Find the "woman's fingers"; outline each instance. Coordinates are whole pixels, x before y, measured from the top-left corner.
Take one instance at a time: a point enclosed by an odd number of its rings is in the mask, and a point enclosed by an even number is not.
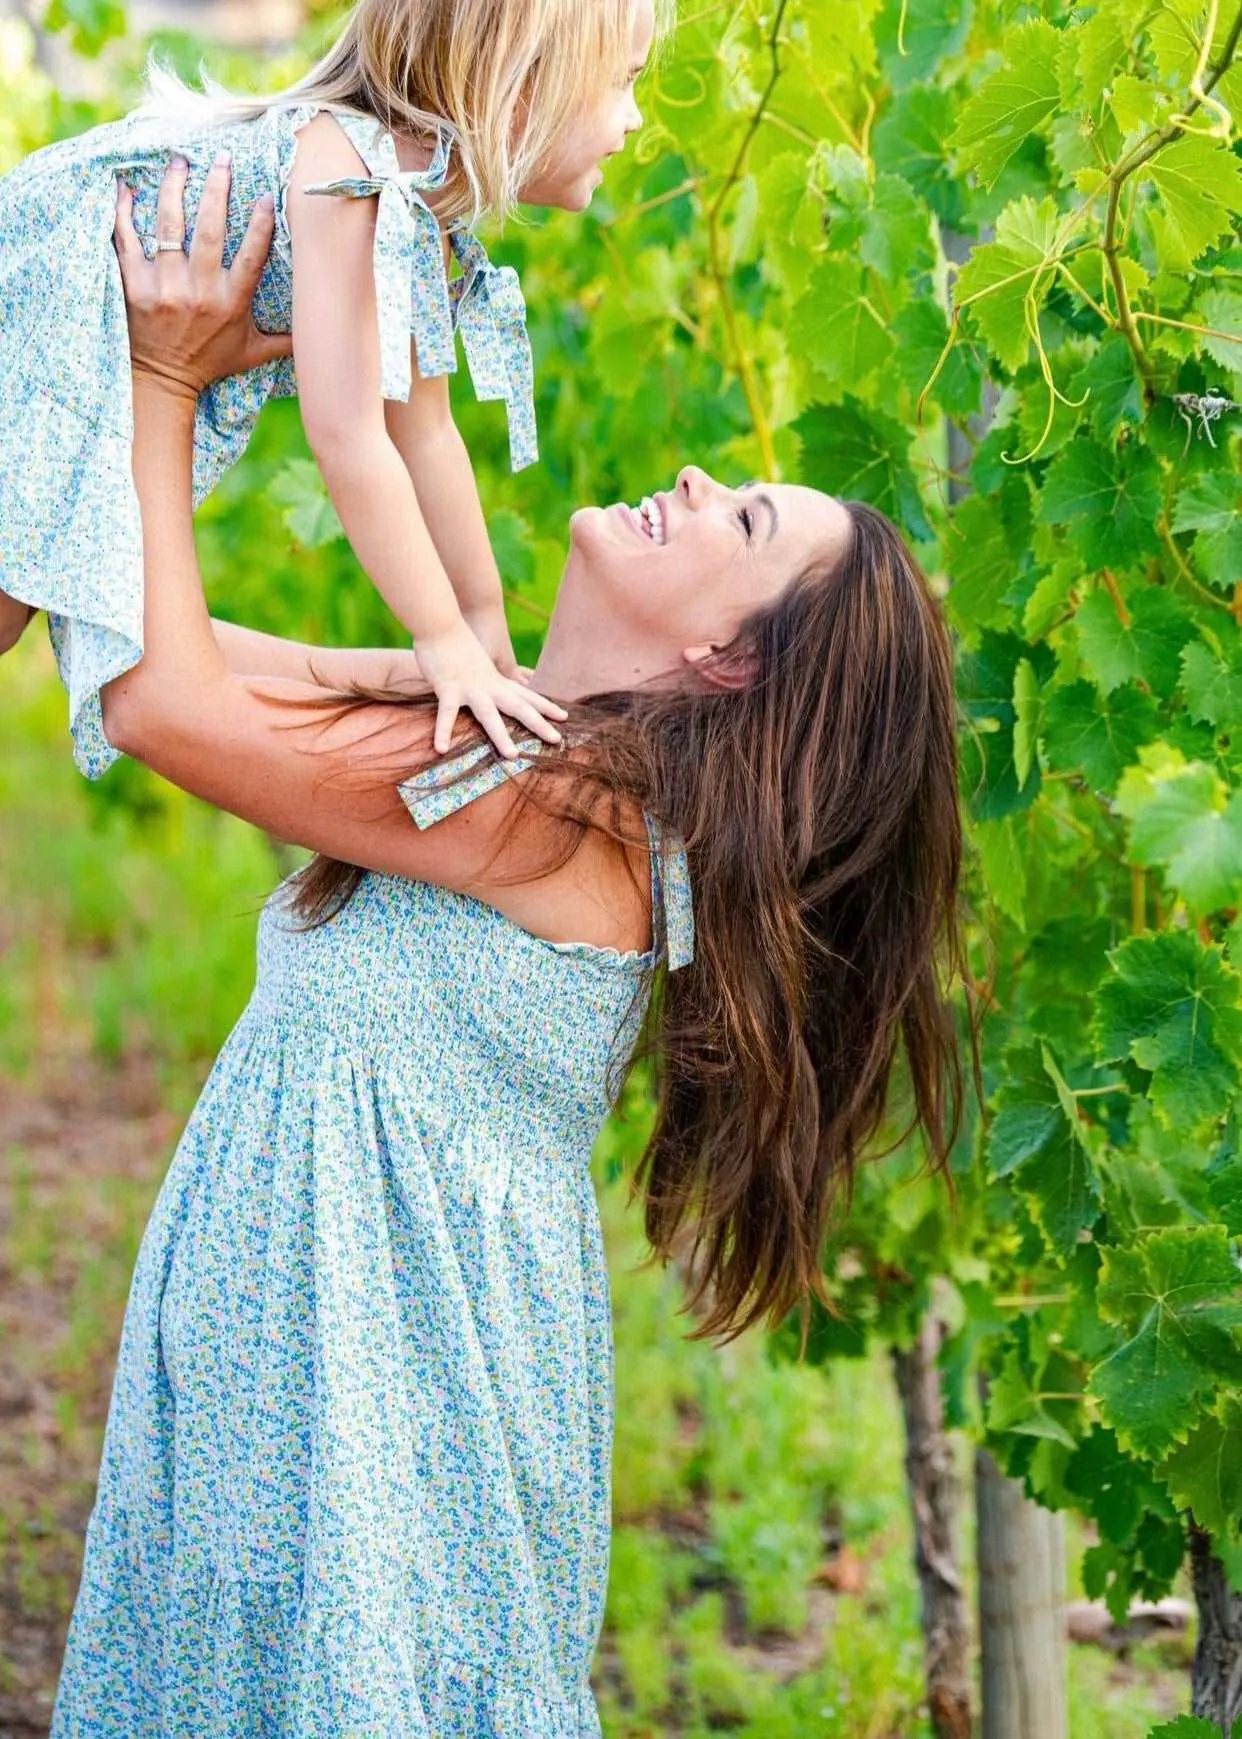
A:
[[[185,233],[184,196],[188,174],[188,164],[185,158],[174,156],[161,182],[157,205],[157,247],[166,251],[180,250],[183,246]]]
[[[293,342],[291,334],[265,334],[256,327],[253,333],[246,363],[246,368],[254,368],[266,363],[291,357],[293,353]]]
[[[245,235],[233,262],[232,271],[253,297],[266,266],[275,227],[275,207],[273,195],[266,193],[260,198],[251,214]]]
[[[191,262],[210,271],[218,271],[223,259],[227,220],[228,201],[231,182],[231,161],[228,153],[222,152],[217,157],[207,175],[195,224],[195,231],[190,250]]]
[[[114,241],[126,293],[131,299],[135,288],[135,272],[147,263],[144,249],[133,223],[134,194],[132,188],[118,179]]]

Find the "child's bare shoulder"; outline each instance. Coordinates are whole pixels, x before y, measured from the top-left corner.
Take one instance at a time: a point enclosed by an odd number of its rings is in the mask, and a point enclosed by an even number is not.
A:
[[[367,176],[367,165],[334,114],[327,110],[320,110],[298,130],[296,151],[291,174],[291,185],[299,191],[309,185],[322,181]]]

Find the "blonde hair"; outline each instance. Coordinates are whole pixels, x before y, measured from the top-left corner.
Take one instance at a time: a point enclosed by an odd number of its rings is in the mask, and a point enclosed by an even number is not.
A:
[[[148,69],[148,97],[141,110],[224,124],[254,120],[273,109],[310,103],[373,114],[387,130],[426,139],[447,132],[453,147],[439,215],[473,223],[486,213],[503,220],[567,123],[587,107],[604,84],[628,79],[633,0],[465,0],[360,0],[328,54],[298,83],[268,96],[235,95],[205,79],[202,94],[153,62]],[[667,33],[675,0],[656,0],[657,38]]]

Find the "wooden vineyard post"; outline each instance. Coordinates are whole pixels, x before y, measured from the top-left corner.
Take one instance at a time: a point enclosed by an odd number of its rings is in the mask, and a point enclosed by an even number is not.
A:
[[[979,1447],[975,1457],[979,1620],[982,1696],[982,1739],[1068,1739],[1064,1619],[1065,1575],[1062,1519],[1027,1499],[1020,1482],[1004,1476],[987,1450]]]
[[[905,1423],[906,1439],[905,1469],[914,1527],[916,1569],[920,1586],[925,1674],[929,1715],[935,1739],[972,1739],[969,1614],[960,1572],[957,1525],[960,1497],[951,1444],[946,1430],[937,1358],[945,1329],[933,1307],[924,1313],[916,1340],[908,1349],[893,1347],[891,1356]]]

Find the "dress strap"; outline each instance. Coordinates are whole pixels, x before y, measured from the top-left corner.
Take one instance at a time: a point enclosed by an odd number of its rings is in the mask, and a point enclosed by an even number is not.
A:
[[[462,808],[472,800],[496,789],[511,775],[527,770],[533,763],[540,741],[535,738],[526,751],[513,760],[491,758],[492,746],[489,742],[479,743],[453,757],[437,761],[400,784],[398,792],[419,829],[423,830]],[[456,777],[481,761],[477,771],[466,777]]]
[[[431,161],[423,171],[401,171],[392,135],[370,116],[332,111],[364,163],[369,174],[307,186],[307,194],[378,200],[374,268],[381,346],[381,390],[385,399],[408,400],[412,385],[410,334],[414,337],[420,374],[427,379],[456,372],[454,333],[460,329],[472,382],[480,400],[504,399],[507,407],[512,468],[518,471],[538,459],[531,350],[526,327],[526,307],[515,269],[493,267],[479,239],[461,225],[451,226],[447,236],[462,273],[449,284],[444,267],[444,234],[424,195],[444,185],[452,140],[441,132]]]
[[[531,738],[517,759],[508,761],[495,757],[490,742],[476,744],[459,754],[423,769],[398,785],[399,794],[419,829],[423,831],[477,798],[498,788],[506,778],[529,769],[543,745],[540,739]],[[695,934],[689,869],[685,845],[671,829],[662,829],[644,812],[651,854],[652,872],[653,929],[658,953],[663,953],[670,972],[692,963],[695,950]]]
[[[646,812],[645,818],[651,849],[653,909],[653,925],[657,938],[663,936],[663,949],[668,970],[672,972],[692,963],[695,955],[695,930],[687,853],[681,837],[670,829],[661,829]]]

